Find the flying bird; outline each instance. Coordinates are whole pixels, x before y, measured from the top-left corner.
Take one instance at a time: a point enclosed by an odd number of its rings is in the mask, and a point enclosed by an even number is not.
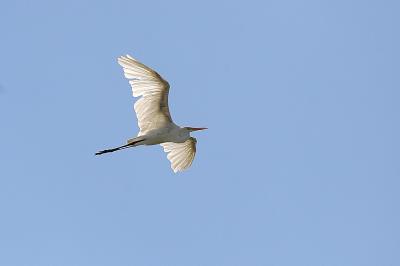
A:
[[[167,157],[171,163],[171,167],[174,173],[188,169],[191,165],[194,159],[196,151],[196,138],[190,136],[190,132],[207,129],[203,127],[198,128],[192,127],[180,127],[173,122],[169,109],[168,104],[169,83],[165,80],[155,71],[128,55],[118,57],[118,62],[122,67],[126,78],[128,79],[132,89],[133,97],[140,97],[133,106],[137,116],[138,124],[140,130],[137,136],[128,140],[126,144],[115,148],[107,149],[97,152],[96,155],[99,155],[137,146],[142,145],[153,145],[160,144],[167,154]]]

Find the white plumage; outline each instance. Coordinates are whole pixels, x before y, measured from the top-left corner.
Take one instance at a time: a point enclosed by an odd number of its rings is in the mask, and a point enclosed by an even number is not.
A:
[[[175,172],[182,171],[190,167],[195,156],[196,150],[196,146],[197,140],[191,136],[189,139],[182,143],[166,142],[161,144],[167,154],[167,158],[171,161],[171,167]]]
[[[203,130],[207,128],[178,127],[172,120],[169,109],[168,104],[169,83],[165,80],[156,72],[130,56],[126,55],[118,58],[118,63],[123,67],[124,75],[128,79],[132,89],[132,93],[134,97],[140,97],[133,106],[136,113],[140,130],[137,137],[128,140],[128,144],[115,148],[103,150],[96,153],[98,155],[123,149],[143,145],[150,145],[161,144],[167,154],[167,158],[170,160],[173,171],[176,172],[185,170],[190,167],[195,156],[197,139],[190,137],[190,132],[199,130]]]

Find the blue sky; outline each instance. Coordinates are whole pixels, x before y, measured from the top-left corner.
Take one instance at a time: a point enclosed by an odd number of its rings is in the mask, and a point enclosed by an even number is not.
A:
[[[0,117],[1,121],[0,182],[0,265],[14,266],[131,265],[301,265],[347,266],[400,265],[400,194],[400,125],[400,66],[399,3],[395,1],[288,1],[3,1],[0,5]],[[196,127],[207,126],[209,130],[194,134],[198,141],[198,153],[190,170],[180,174],[173,173],[160,146],[141,147],[98,157],[93,152],[122,144],[138,132],[130,88],[115,58],[128,53],[154,68],[170,82],[170,109],[176,124]]]

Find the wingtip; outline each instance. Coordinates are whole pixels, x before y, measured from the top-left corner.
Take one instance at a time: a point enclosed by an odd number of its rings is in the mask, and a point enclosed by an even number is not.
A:
[[[137,61],[137,60],[128,54],[124,55],[122,55],[118,57],[118,60],[127,60],[128,59],[132,60]]]

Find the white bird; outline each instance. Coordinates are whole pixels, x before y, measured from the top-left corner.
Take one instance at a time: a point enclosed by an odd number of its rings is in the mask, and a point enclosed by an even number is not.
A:
[[[169,83],[165,80],[155,71],[128,55],[118,57],[118,63],[123,67],[124,75],[128,79],[131,86],[134,97],[140,97],[133,106],[136,113],[138,121],[139,131],[138,136],[128,140],[126,145],[100,151],[95,154],[97,155],[112,152],[141,145],[151,145],[160,144],[164,149],[171,164],[171,168],[176,172],[185,170],[190,167],[195,156],[197,139],[190,136],[190,132],[207,129],[208,128],[178,127],[172,120],[169,109],[168,104]]]

